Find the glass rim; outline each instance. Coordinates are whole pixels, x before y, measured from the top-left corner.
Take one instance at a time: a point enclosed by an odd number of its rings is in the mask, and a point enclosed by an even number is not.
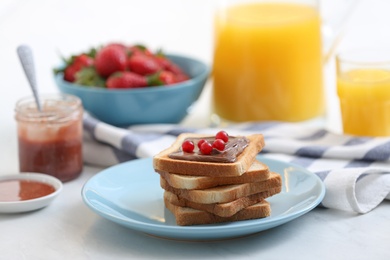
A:
[[[338,64],[346,64],[358,66],[377,66],[390,65],[390,48],[388,49],[358,49],[354,50],[342,51],[336,54],[336,60]]]
[[[37,106],[35,99],[33,95],[26,96],[19,99],[16,103],[14,111],[15,111],[15,119],[18,121],[29,121],[34,122],[43,121],[47,123],[52,122],[61,122],[70,120],[74,115],[72,114],[82,108],[82,103],[81,99],[76,96],[62,93],[58,93],[54,94],[45,94],[39,95],[40,103],[44,105],[44,101],[48,102],[53,101],[53,102],[58,101],[63,102],[57,107],[60,109],[47,111],[43,110],[44,111],[38,111]]]

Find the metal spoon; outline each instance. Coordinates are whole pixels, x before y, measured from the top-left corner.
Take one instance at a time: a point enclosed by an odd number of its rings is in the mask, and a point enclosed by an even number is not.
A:
[[[23,68],[33,93],[36,103],[37,107],[39,111],[42,111],[41,104],[40,102],[37,88],[35,70],[33,56],[32,51],[30,47],[26,45],[21,45],[17,48],[17,52]]]

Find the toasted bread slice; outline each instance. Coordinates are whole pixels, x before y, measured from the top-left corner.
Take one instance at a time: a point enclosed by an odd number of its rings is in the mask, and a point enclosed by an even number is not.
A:
[[[193,202],[204,204],[223,203],[230,202],[239,198],[247,196],[272,189],[281,187],[282,183],[281,177],[278,173],[271,172],[270,177],[266,180],[258,182],[230,185],[219,186],[207,189],[199,190],[190,190],[173,188],[166,182],[164,178],[160,176],[160,184],[163,189],[175,194],[182,198],[189,200]]]
[[[256,156],[262,149],[265,145],[263,135],[257,134],[246,136],[249,142],[248,146],[237,157],[236,162],[226,163],[206,162],[175,159],[170,158],[169,154],[173,153],[179,150],[183,142],[187,138],[200,138],[211,137],[200,134],[193,134],[187,133],[179,135],[173,145],[153,157],[153,166],[156,171],[160,171],[185,175],[204,176],[215,176],[213,177],[222,176],[239,176],[245,173],[250,167],[254,161]]]
[[[273,188],[265,191],[240,198],[231,202],[224,203],[202,204],[190,201],[168,191],[164,191],[164,199],[169,201],[170,203],[174,205],[183,207],[187,207],[204,211],[223,217],[229,217],[235,214],[239,211],[249,206],[257,203],[281,191],[281,187]]]
[[[255,160],[251,166],[248,171],[240,176],[223,177],[219,176],[218,177],[210,176],[199,176],[181,175],[157,170],[157,174],[158,173],[167,181],[169,185],[175,188],[182,189],[203,189],[210,188],[222,185],[240,184],[245,183],[257,182],[265,180],[269,178],[270,172],[268,166],[256,160]]]
[[[187,207],[182,207],[174,205],[164,198],[164,202],[167,209],[171,211],[174,216],[175,216],[177,225],[183,226],[194,225],[208,224],[237,221],[253,219],[262,218],[270,216],[271,212],[270,204],[267,201],[263,200],[255,204],[243,209],[235,214],[229,217],[221,217],[208,212],[194,209]]]

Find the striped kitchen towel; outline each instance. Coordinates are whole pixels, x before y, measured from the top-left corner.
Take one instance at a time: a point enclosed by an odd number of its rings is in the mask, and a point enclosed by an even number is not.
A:
[[[390,199],[390,138],[380,138],[358,137],[336,134],[321,128],[300,123],[263,122],[265,123],[246,123],[231,125],[223,129],[231,135],[247,135],[255,133],[263,133],[265,140],[266,146],[261,153],[266,157],[300,165],[317,174],[326,185],[326,195],[321,204],[325,207],[364,213],[369,212],[385,199]],[[106,167],[130,160],[140,158],[151,157],[171,145],[179,134],[185,132],[194,132],[214,135],[220,128],[186,128],[179,125],[140,125],[127,128],[119,128],[101,122],[87,114],[84,119],[84,159],[86,163]]]

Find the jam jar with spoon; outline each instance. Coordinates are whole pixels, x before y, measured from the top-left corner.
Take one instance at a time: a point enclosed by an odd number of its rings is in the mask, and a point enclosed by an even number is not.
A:
[[[82,151],[82,118],[83,110],[81,100],[77,97],[70,95],[60,94],[40,95],[41,105],[41,110],[39,110],[33,97],[27,97],[20,100],[16,103],[15,112],[15,118],[17,122],[19,157],[19,167],[21,172],[32,172],[45,173],[54,176],[64,182],[71,180],[79,176],[83,168]]]

